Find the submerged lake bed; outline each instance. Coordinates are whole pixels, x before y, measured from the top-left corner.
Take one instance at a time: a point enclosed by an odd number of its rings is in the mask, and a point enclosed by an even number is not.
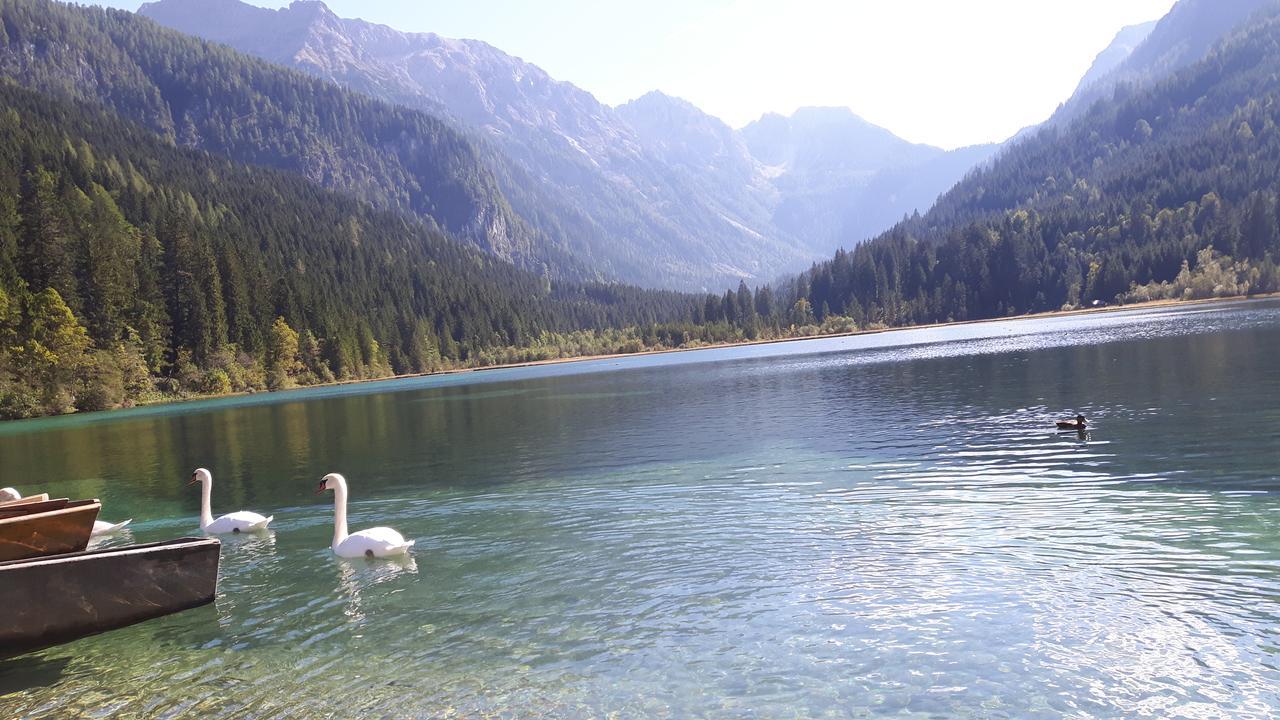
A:
[[[1280,301],[1258,301],[1019,320],[392,381],[0,425],[0,484],[58,496],[101,497],[104,520],[134,519],[121,543],[198,534],[199,492],[184,485],[196,466],[213,471],[213,514],[248,508],[276,516],[268,535],[225,538],[216,604],[0,663],[0,716],[43,718],[118,716],[369,717],[1275,717],[1280,701]],[[340,560],[331,555],[332,499],[312,491],[326,472],[342,472],[351,484],[351,529],[388,524],[418,543],[405,561]],[[1090,419],[1085,433],[1054,431],[1053,421],[1080,412]]]

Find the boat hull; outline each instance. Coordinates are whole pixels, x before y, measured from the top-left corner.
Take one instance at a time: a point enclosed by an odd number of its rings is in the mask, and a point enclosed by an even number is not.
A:
[[[184,538],[176,540],[0,563],[0,652],[0,656],[19,654],[178,612],[212,602],[216,591],[220,542],[211,538]]]

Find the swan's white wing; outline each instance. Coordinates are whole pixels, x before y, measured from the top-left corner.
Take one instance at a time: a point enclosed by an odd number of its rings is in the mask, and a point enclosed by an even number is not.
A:
[[[338,555],[344,557],[356,557],[369,554],[380,557],[403,554],[413,545],[413,541],[406,541],[400,533],[388,527],[377,527],[359,531],[348,536],[335,550]]]
[[[94,536],[109,534],[121,529],[131,522],[131,518],[119,523],[113,524],[105,521],[95,520],[91,535]]]
[[[268,520],[268,518],[258,513],[250,511],[238,511],[221,516],[220,520],[226,520],[237,523],[242,523],[248,525],[254,525],[261,524],[264,520]]]
[[[359,531],[352,536],[360,536],[369,540],[387,545],[401,545],[405,543],[403,536],[397,531],[388,527],[375,527]]]
[[[204,531],[215,534],[233,532],[244,532],[264,529],[273,518],[264,516],[251,511],[238,511],[221,516],[214,520]]]

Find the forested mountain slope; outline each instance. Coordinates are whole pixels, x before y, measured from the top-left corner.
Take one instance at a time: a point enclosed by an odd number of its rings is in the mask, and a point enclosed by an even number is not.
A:
[[[561,243],[602,276],[667,287],[720,289],[745,278],[766,278],[804,265],[817,256],[773,224],[766,206],[772,191],[752,167],[748,179],[725,179],[714,166],[671,166],[625,116],[580,88],[553,78],[540,68],[480,41],[444,38],[431,33],[409,33],[357,19],[338,18],[321,2],[297,2],[277,11],[230,0],[165,0],[141,6],[139,13],[167,25],[374,96],[450,118],[480,141],[485,161],[514,207],[535,226]]]
[[[1229,36],[1208,57],[1160,82],[1101,101],[1069,125],[1048,127],[1009,149],[988,167],[972,173],[923,217],[904,222],[878,238],[812,268],[787,289],[790,299],[808,302],[818,314],[848,314],[890,324],[999,316],[1099,301],[1112,302],[1127,292],[1136,297],[1173,293],[1178,287],[1159,283],[1195,281],[1197,272],[1216,279],[1220,289],[1252,292],[1277,288],[1276,260],[1280,247],[1276,208],[1280,165],[1280,24],[1275,5]],[[1226,260],[1205,252],[1208,247],[1235,260]]]
[[[1079,96],[1085,90],[1109,75],[1129,58],[1133,53],[1147,38],[1158,23],[1158,19],[1147,22],[1124,27],[1116,35],[1108,46],[1096,56],[1089,69],[1078,83],[1072,96]]]
[[[1074,93],[1050,118],[1049,124],[1063,124],[1081,115],[1095,102],[1107,98],[1119,88],[1126,86],[1135,87],[1162,80],[1178,70],[1201,60],[1225,34],[1240,25],[1256,12],[1273,4],[1275,0],[1180,0],[1167,14],[1148,29],[1144,26],[1135,26],[1124,31],[1143,35],[1126,53],[1121,51],[1126,42],[1123,31],[1110,49],[1123,59],[1109,64],[1105,55],[1098,58],[1104,65],[1090,70]]]
[[[655,91],[612,109],[570,83],[555,80],[539,67],[479,41],[444,38],[431,33],[410,33],[357,19],[339,18],[320,2],[301,0],[275,11],[234,0],[161,0],[143,5],[138,12],[161,23],[370,94],[439,114],[470,130],[511,206],[546,236],[558,239],[599,276],[670,287],[718,289],[745,280],[765,281],[828,254],[844,240],[871,237],[905,215],[927,209],[939,195],[995,150],[994,145],[950,152],[906,142],[845,112],[806,108],[791,118],[770,115],[738,132],[685,101]],[[797,162],[779,162],[761,131],[779,125],[795,127],[782,151]]]
[[[175,147],[168,139],[83,101],[61,100],[0,82],[0,418],[112,406],[153,395],[156,388],[171,392],[225,392],[490,362],[484,354],[545,341],[545,333],[622,327],[657,321],[688,320],[701,307],[688,296],[620,287],[563,285],[489,257],[399,214],[329,191],[295,174],[236,163],[206,152]]]
[[[447,124],[423,112],[398,107],[158,26],[131,13],[35,0],[0,0],[0,76],[41,92],[94,101],[159,132],[178,145],[215,152],[236,160],[283,169],[382,207],[410,212],[497,255],[538,271],[549,265],[569,277],[591,276],[562,249],[529,227],[511,208],[470,142]]]

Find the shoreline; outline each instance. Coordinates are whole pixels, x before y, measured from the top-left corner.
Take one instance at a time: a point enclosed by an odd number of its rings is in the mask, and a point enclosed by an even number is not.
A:
[[[1122,305],[1052,311],[994,318],[878,328],[838,333],[744,341],[687,347],[646,350],[630,353],[599,354],[445,370],[425,373],[411,373],[375,378],[350,379],[295,387],[280,391],[240,392],[168,398],[137,404],[133,408],[155,407],[210,400],[297,391],[438,376],[444,376],[491,371],[679,353],[830,339],[1011,321],[1043,319],[1139,310],[1166,307],[1235,303],[1280,298],[1280,292],[1247,296],[1237,296],[1188,300],[1169,299]],[[45,419],[93,414],[108,414],[132,408],[115,408],[91,413],[69,413],[62,415],[44,416]],[[18,420],[0,421],[0,425],[27,420],[37,420],[42,418],[27,418]]]
[[[993,318],[868,329],[847,332],[712,344],[695,347],[666,348],[627,353],[599,354],[446,370],[424,373],[411,373],[377,378],[346,380],[290,388],[294,390],[469,373],[625,358],[754,346],[881,334],[1012,321],[1040,319],[1149,309],[1162,307],[1244,302],[1280,298],[1280,292],[1247,296],[1237,296],[1188,300],[1157,300],[1126,305],[1112,305],[1096,308],[1083,308],[1065,311],[1061,310]],[[254,393],[232,393],[226,395],[198,397],[190,399],[206,399],[216,397],[228,397]]]

